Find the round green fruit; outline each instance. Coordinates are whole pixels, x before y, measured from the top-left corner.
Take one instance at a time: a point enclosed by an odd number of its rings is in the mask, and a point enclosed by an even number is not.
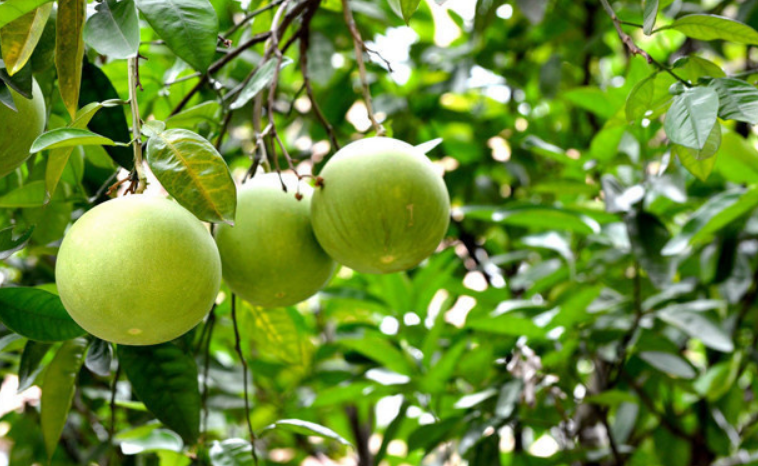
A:
[[[68,231],[60,248],[56,268],[56,280],[60,297],[69,314],[86,331],[104,340],[127,345],[150,345],[162,343],[179,337],[197,325],[210,310],[218,294],[221,278],[221,263],[215,243],[204,225],[188,211],[171,200],[134,195],[108,201],[85,213]]]
[[[432,163],[421,151],[404,142],[388,138],[369,138],[352,143],[338,151],[327,163],[320,174],[324,184],[316,190],[312,202],[312,223],[317,239],[326,252],[337,261],[357,271],[367,273],[389,273],[410,269],[431,255],[441,242],[449,226],[450,204],[448,192],[443,180],[435,171]]]
[[[34,140],[43,132],[46,116],[44,98],[38,84],[34,80],[33,85],[32,99],[27,99],[10,89],[17,112],[0,103],[0,122],[2,122],[2,131],[0,131],[0,178],[4,177],[20,166],[30,155],[29,151]]]
[[[310,219],[310,207],[312,187],[301,184],[302,199],[298,201],[295,197],[297,182],[294,176],[283,176],[289,192],[283,192],[278,174],[257,175],[239,190],[235,226],[221,225],[217,230],[216,239],[222,262],[224,279],[232,291],[252,304],[265,307],[278,307],[292,305],[304,300],[318,292],[328,281],[336,265],[319,245],[314,236]]]

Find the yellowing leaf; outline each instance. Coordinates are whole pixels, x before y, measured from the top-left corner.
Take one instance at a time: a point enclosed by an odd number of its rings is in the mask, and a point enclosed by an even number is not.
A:
[[[53,3],[48,3],[19,18],[0,29],[0,42],[2,45],[2,56],[8,72],[11,76],[20,70],[28,61],[41,36],[53,6]]]
[[[60,92],[65,106],[73,119],[78,108],[84,53],[84,46],[83,33],[86,15],[86,0],[59,0],[56,24],[56,54],[55,58]]]

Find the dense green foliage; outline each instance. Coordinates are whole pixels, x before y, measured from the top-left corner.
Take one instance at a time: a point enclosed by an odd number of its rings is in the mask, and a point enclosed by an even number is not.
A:
[[[0,430],[11,464],[217,465],[300,464],[417,465],[732,465],[758,462],[758,213],[757,88],[758,0],[577,0],[350,0],[351,16],[339,0],[102,0],[56,0],[6,0],[0,3],[0,40],[5,68],[0,69],[0,105],[12,105],[10,90],[30,96],[32,74],[39,83],[49,111],[46,132],[34,142],[28,162],[0,181],[0,370],[5,380],[0,397]],[[147,188],[146,195],[169,195],[205,222],[232,223],[236,212],[235,184],[259,169],[296,168],[300,175],[317,175],[338,146],[383,131],[394,138],[424,146],[444,176],[453,205],[451,226],[434,256],[408,272],[372,276],[341,269],[321,294],[294,307],[262,309],[233,298],[225,284],[210,317],[179,340],[148,347],[114,346],[88,335],[68,318],[55,292],[55,260],[64,233],[84,212],[112,197]],[[376,123],[368,119],[360,69],[364,60]]]

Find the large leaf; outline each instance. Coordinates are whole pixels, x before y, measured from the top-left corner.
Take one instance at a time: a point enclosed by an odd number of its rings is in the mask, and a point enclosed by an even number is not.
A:
[[[408,360],[402,351],[385,339],[371,336],[358,339],[344,339],[339,342],[343,347],[353,350],[381,364],[386,368],[397,373],[405,375],[409,375],[413,372]]]
[[[80,108],[94,102],[103,102],[115,99],[119,99],[119,95],[105,73],[96,66],[85,61],[82,72],[82,86],[79,103]],[[119,142],[125,143],[131,141],[131,135],[123,107],[106,107],[99,111],[92,119],[88,126],[94,132]],[[105,149],[109,156],[118,164],[127,170],[131,170],[133,166],[133,152],[130,147],[118,146],[106,146]]]
[[[31,12],[44,4],[52,2],[54,0],[6,0],[0,4],[0,28]]]
[[[559,224],[561,229],[584,234],[599,233],[600,225],[594,220],[584,215],[565,209],[548,206],[533,205],[503,208],[483,207],[470,206],[462,209],[467,217],[492,221],[496,223],[540,229],[553,229]]]
[[[133,391],[145,405],[160,421],[180,435],[186,444],[194,444],[199,436],[200,406],[200,398],[197,367],[193,358],[185,353],[177,346],[170,343],[154,346],[118,346],[118,358],[132,386]]]
[[[283,430],[307,436],[315,436],[335,440],[344,445],[351,446],[350,442],[332,430],[324,426],[307,421],[296,419],[284,419],[276,422],[264,428],[261,433],[264,434],[273,430]]]
[[[219,115],[221,112],[221,105],[216,101],[207,101],[198,105],[182,111],[168,118],[165,122],[166,128],[190,128],[201,123],[206,123],[214,126],[219,124]]]
[[[0,197],[0,208],[19,208],[38,207],[44,205],[45,197],[44,181],[32,181]]]
[[[654,73],[636,84],[628,96],[626,103],[626,114],[627,120],[631,123],[645,116],[646,112],[650,109],[653,99],[655,91],[655,80],[658,73]]]
[[[675,377],[687,379],[695,378],[696,372],[690,364],[681,357],[675,354],[656,351],[648,351],[639,353],[640,358],[644,360],[652,366],[661,371]]]
[[[41,402],[41,425],[48,457],[52,457],[63,430],[74,395],[76,378],[83,363],[87,343],[85,339],[78,338],[64,343],[58,351],[45,372]]]
[[[13,331],[33,340],[47,342],[68,340],[85,334],[86,332],[71,319],[58,296],[38,288],[17,288],[0,288],[0,320]]]
[[[0,260],[6,259],[15,252],[23,248],[29,240],[34,232],[35,226],[31,226],[25,230],[20,234],[16,236],[13,233],[15,227],[10,227],[0,230]]]
[[[724,329],[703,315],[702,313],[678,308],[667,308],[657,312],[657,316],[662,320],[669,324],[678,328],[690,336],[701,340],[704,345],[715,350],[728,353],[734,351],[734,345],[731,339]]]
[[[138,16],[134,0],[105,0],[95,6],[96,13],[89,18],[85,26],[84,37],[85,42],[102,54],[117,59],[124,59],[136,55],[139,47],[140,34]]]
[[[95,338],[90,347],[85,360],[86,367],[92,372],[103,377],[107,377],[110,373],[110,369],[112,358],[112,351],[111,346],[108,342]]]
[[[219,30],[218,18],[212,4],[207,0],[137,0],[137,6],[143,14],[150,25],[176,55],[199,71],[206,71],[214,58]]]
[[[115,145],[114,141],[106,137],[94,133],[86,129],[74,128],[58,128],[40,135],[33,143],[30,150],[31,154],[47,150],[70,147],[90,145]]]
[[[690,38],[707,41],[714,40],[723,40],[746,44],[758,45],[758,31],[747,25],[738,21],[717,15],[697,14],[680,17],[666,28],[672,28],[681,32]]]
[[[726,78],[715,78],[708,84],[718,92],[720,106],[718,116],[723,119],[728,119],[746,122],[752,124],[758,124],[758,89],[754,86],[740,79]]]
[[[47,3],[8,24],[0,29],[0,41],[2,48],[2,57],[8,73],[12,76],[23,68],[31,56],[41,36],[53,7],[53,3]]]
[[[717,121],[719,102],[718,94],[715,89],[707,87],[696,87],[687,89],[675,98],[673,103],[667,113],[665,121],[665,130],[668,137],[673,143],[698,150],[703,149],[712,130]]]
[[[672,144],[672,153],[676,155],[684,167],[695,176],[703,182],[708,178],[716,163],[716,155],[721,145],[722,135],[721,125],[716,122],[703,148],[699,150],[690,148],[676,144]]]
[[[546,330],[539,327],[530,319],[506,313],[498,316],[475,319],[467,322],[466,327],[485,332],[515,337],[523,337],[539,339],[544,338]]]
[[[235,100],[230,106],[231,109],[235,110],[243,107],[252,99],[272,83],[278,62],[276,59],[270,59],[259,68],[240,92]],[[282,69],[292,63],[291,59],[285,57],[280,68]]]
[[[224,160],[212,144],[197,134],[183,129],[170,129],[150,138],[147,147],[147,158],[150,168],[166,190],[182,205],[202,220],[210,222],[225,222],[233,225],[236,211],[236,188],[228,167]]]
[[[659,7],[659,0],[644,0],[643,29],[644,34],[649,35],[652,33],[653,28],[654,28]]]
[[[82,71],[84,52],[84,44],[83,33],[86,16],[86,8],[87,0],[58,0],[58,8],[56,22],[56,48],[55,59],[58,78],[58,85],[63,102],[73,120],[77,112],[82,76]]]
[[[634,254],[642,267],[650,277],[654,285],[658,287],[663,287],[671,281],[674,271],[674,265],[672,261],[662,255],[661,251],[670,238],[670,234],[658,217],[646,212],[632,211],[624,218]]]
[[[252,446],[249,441],[235,438],[219,441],[214,441],[209,452],[212,466],[254,466],[254,462],[252,454]]]
[[[276,308],[264,308],[256,306],[249,306],[245,304],[246,310],[244,320],[252,325],[251,338],[258,352],[263,356],[270,356],[278,360],[289,364],[300,365],[305,365],[305,351],[303,337],[299,334],[294,320],[286,309]]]
[[[32,81],[32,71],[31,66],[25,66],[19,70],[12,76],[8,74],[8,70],[4,68],[0,67],[0,80],[6,84],[11,89],[15,91],[25,98],[30,99],[32,98],[32,92],[33,86]],[[15,103],[12,108],[15,108]]]
[[[751,142],[736,133],[729,131],[724,134],[722,138],[722,142],[717,156],[716,169],[726,180],[736,183],[743,183],[754,184],[758,183],[758,152]]]

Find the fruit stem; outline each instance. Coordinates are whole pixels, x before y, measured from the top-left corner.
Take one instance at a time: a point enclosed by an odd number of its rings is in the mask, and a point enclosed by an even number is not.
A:
[[[143,164],[143,155],[141,135],[141,123],[137,95],[137,89],[139,85],[138,55],[128,59],[128,75],[129,97],[132,119],[133,146],[134,156],[134,164],[138,179],[138,184],[135,192],[138,194],[145,191],[147,182]]]

